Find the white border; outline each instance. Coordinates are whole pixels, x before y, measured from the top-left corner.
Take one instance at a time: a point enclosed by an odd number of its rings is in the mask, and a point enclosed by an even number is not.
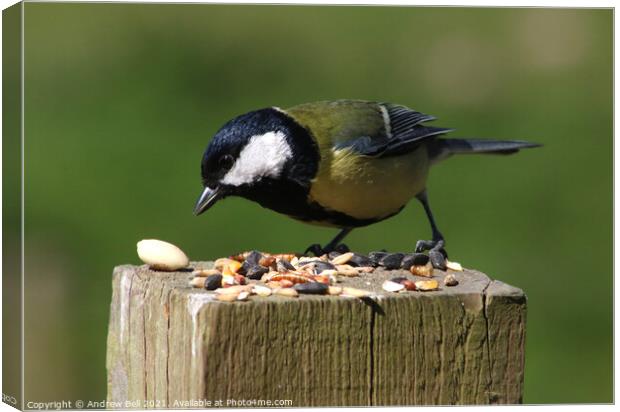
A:
[[[342,0],[336,1],[316,0],[312,2],[296,0],[291,0],[286,2],[249,0],[205,1],[187,0],[183,1],[165,0],[153,0],[148,2],[144,1],[117,1],[108,3],[202,3],[225,4],[285,4],[308,5],[359,5],[382,6],[417,6],[502,7],[550,7],[573,8],[608,8],[617,6],[615,1],[603,1],[595,0],[587,1],[552,1],[548,0],[540,1],[491,1],[477,0],[464,2],[427,0],[423,2],[403,0],[375,1],[366,0],[362,1]],[[614,400],[618,400],[619,388],[615,373],[619,365],[617,355],[620,344],[615,333],[618,329],[619,316],[618,307],[615,303],[615,296],[618,296],[618,284],[614,281]],[[22,208],[21,224],[22,232],[22,250],[21,263],[24,268],[24,167],[24,102],[22,98],[21,129],[22,133],[21,152],[22,196],[21,200]],[[581,405],[538,406],[535,408],[544,410],[574,412],[586,410],[606,410],[616,408],[612,405]],[[616,72],[615,59],[618,49],[618,37],[616,33],[614,23],[614,103],[618,92],[618,86],[615,80]],[[614,162],[614,205],[617,205],[616,189],[619,175]],[[501,411],[510,411],[519,410],[529,406],[508,406],[502,407]],[[9,0],[0,0],[0,4],[3,10],[17,2]],[[22,326],[24,318],[23,297],[24,285],[24,278],[22,272],[22,306],[21,310]],[[477,411],[486,407],[462,407],[458,410],[469,411]],[[9,406],[0,402],[0,412],[15,410]],[[615,271],[615,258],[620,252],[620,247],[614,242],[614,273]],[[22,48],[22,97],[24,90],[24,81],[23,72],[24,56]],[[614,238],[619,227],[615,217],[615,206],[614,209]],[[619,150],[614,140],[614,159],[618,158]],[[573,385],[579,385],[579,380],[590,378],[586,376],[576,377]],[[22,46],[24,39],[24,14],[22,9]],[[614,104],[614,139],[617,116]],[[24,377],[22,373],[22,401],[24,398]],[[89,3],[87,1],[65,0],[65,2]],[[2,150],[0,146],[0,178],[1,176]],[[360,408],[338,408],[342,410],[357,410]],[[22,349],[24,343],[23,328],[22,330]],[[31,0],[27,2],[40,2],[45,0]],[[22,352],[22,372],[24,364],[23,351]],[[0,19],[0,45],[2,39]],[[0,343],[3,332],[0,327]],[[388,410],[388,408],[372,408],[380,410]],[[0,373],[0,388],[2,384],[2,377]],[[0,112],[3,105],[0,99]],[[0,118],[0,131],[3,124]],[[3,364],[0,358],[0,371]],[[0,190],[0,203],[2,200],[2,194]],[[2,223],[0,219],[0,234],[2,227]],[[2,314],[2,309],[0,305],[0,319]],[[309,408],[304,408],[300,410],[312,410]],[[0,238],[0,248],[3,242]],[[587,274],[593,277],[597,274]]]

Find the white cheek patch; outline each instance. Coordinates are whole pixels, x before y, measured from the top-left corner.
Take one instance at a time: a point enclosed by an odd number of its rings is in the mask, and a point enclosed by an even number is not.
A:
[[[279,176],[287,160],[292,157],[292,151],[286,140],[284,133],[280,132],[269,132],[262,135],[258,135],[251,137],[246,145],[242,150],[233,166],[221,181],[224,184],[237,186],[245,184],[251,183],[263,177],[275,177]]]

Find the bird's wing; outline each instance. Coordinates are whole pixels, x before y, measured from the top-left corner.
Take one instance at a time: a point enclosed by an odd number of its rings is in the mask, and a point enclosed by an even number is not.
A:
[[[415,111],[404,106],[387,103],[378,103],[384,110],[389,137],[389,141],[381,150],[373,154],[383,157],[402,154],[409,152],[414,149],[422,142],[430,138],[452,131],[454,129],[427,126],[423,123],[435,120],[434,116]]]
[[[384,157],[406,153],[413,150],[424,140],[440,134],[448,132],[452,129],[424,126],[422,123],[436,119],[432,116],[427,115],[399,105],[355,100],[338,100],[303,104],[287,109],[286,112],[311,132],[322,150],[331,149],[335,150],[348,148],[362,155]]]

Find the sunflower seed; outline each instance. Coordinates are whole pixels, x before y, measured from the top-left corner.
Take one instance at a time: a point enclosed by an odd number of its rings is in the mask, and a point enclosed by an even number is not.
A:
[[[424,265],[428,262],[429,258],[428,256],[422,253],[415,253],[411,254],[407,254],[403,259],[401,264],[401,268],[408,270],[415,265]]]
[[[403,259],[404,255],[405,254],[399,253],[391,253],[393,254],[388,254],[382,258],[381,259],[379,263],[382,266],[389,270],[397,269],[401,267],[401,263]]]
[[[331,263],[327,262],[318,261],[314,263],[313,262],[314,268],[314,273],[319,274],[320,274],[324,271],[329,270],[334,270],[335,266]]]
[[[372,263],[373,266],[378,266],[381,259],[389,253],[381,251],[376,251],[374,252],[370,252],[368,256],[368,257]]]
[[[432,262],[433,267],[442,270],[446,270],[446,259],[444,255],[439,251],[432,250],[430,251],[429,252],[429,257],[431,264]]]
[[[341,255],[343,253],[336,251],[332,251],[327,255],[328,259],[333,259]]]
[[[269,271],[269,269],[265,267],[257,265],[250,267],[246,274],[246,277],[253,280],[260,280],[263,275]]]
[[[352,266],[363,267],[367,267],[372,265],[372,261],[367,257],[362,255],[354,254],[351,258],[348,263]]]
[[[282,259],[281,259],[277,261],[277,271],[281,273],[285,273],[289,271],[295,271],[296,269],[289,261]]]
[[[328,292],[329,286],[323,283],[315,282],[311,283],[304,283],[295,285],[294,288],[296,291],[302,294],[324,294]]]
[[[216,275],[211,275],[206,278],[206,281],[204,285],[204,288],[208,290],[215,290],[221,287],[222,285],[223,276],[220,274],[214,274]]]
[[[245,261],[246,262],[250,264],[251,266],[255,266],[259,264],[259,262],[263,257],[263,256],[260,252],[253,250],[246,256]]]
[[[245,260],[241,265],[241,266],[237,271],[237,273],[242,275],[246,277],[248,270],[254,265]]]

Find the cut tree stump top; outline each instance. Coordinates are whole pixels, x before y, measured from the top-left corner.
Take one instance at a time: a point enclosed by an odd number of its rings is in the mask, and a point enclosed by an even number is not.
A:
[[[343,278],[342,286],[349,286],[374,292],[372,299],[345,298],[337,296],[302,295],[298,298],[251,296],[248,301],[228,303],[214,300],[215,293],[189,286],[192,272],[156,272],[145,266],[124,265],[116,268],[114,273],[107,356],[109,401],[150,401],[146,406],[179,408],[208,405],[195,402],[236,399],[291,400],[293,406],[415,405],[521,403],[523,381],[526,301],[523,291],[473,270],[452,273],[460,283],[450,288],[442,283],[446,273],[435,269],[433,278],[441,285],[438,291],[393,293],[384,291],[381,286],[384,281],[397,276],[405,276],[415,281],[428,279],[403,270],[376,270],[357,277]],[[212,262],[192,262],[191,269],[211,268]]]

